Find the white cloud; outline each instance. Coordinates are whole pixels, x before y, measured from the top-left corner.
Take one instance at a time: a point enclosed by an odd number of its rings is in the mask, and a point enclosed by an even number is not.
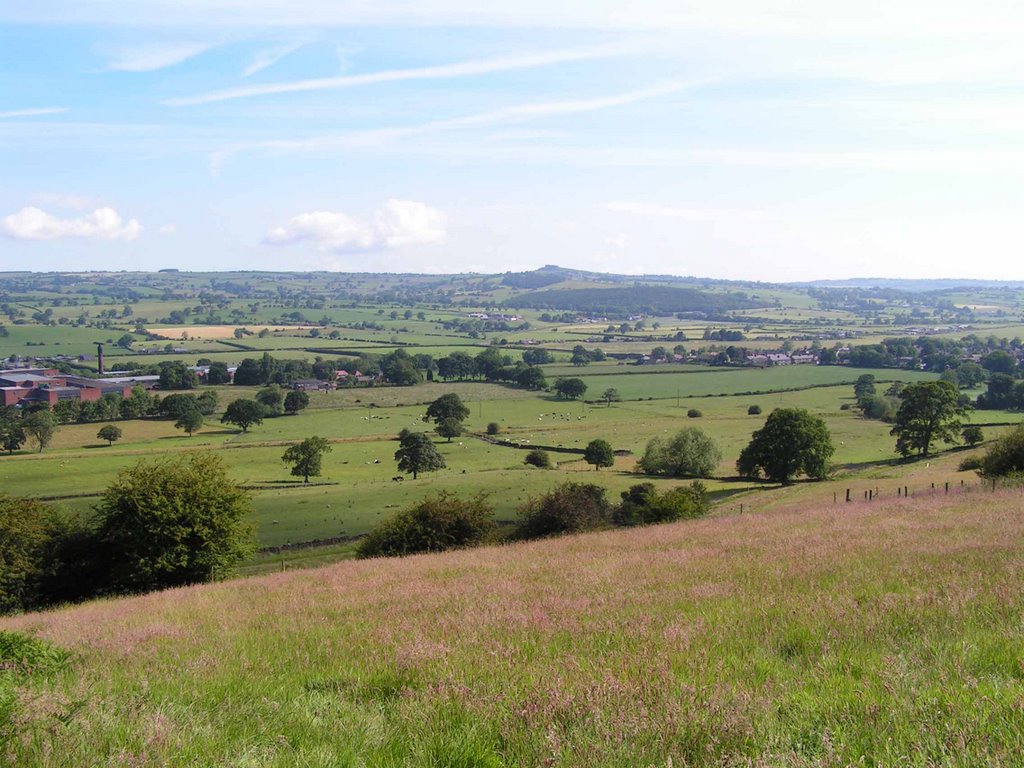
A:
[[[284,45],[259,51],[247,67],[242,71],[242,77],[248,77],[267,68],[272,66],[286,56],[302,47],[304,44],[294,44]]]
[[[129,72],[143,72],[154,71],[179,64],[212,48],[213,44],[196,42],[171,42],[127,47],[112,52],[107,65],[109,70]]]
[[[339,252],[353,252],[377,250],[442,243],[446,238],[446,218],[441,212],[421,202],[391,199],[375,212],[370,219],[361,219],[340,212],[318,211],[297,215],[268,233],[264,241],[268,245],[293,245],[304,242],[312,242],[322,251]]]
[[[639,52],[638,46],[606,45],[586,48],[570,49],[475,60],[435,66],[384,71],[353,75],[310,79],[294,82],[242,87],[210,92],[196,96],[169,99],[162,103],[169,106],[189,106],[258,96],[346,88],[383,83],[419,80],[456,78],[541,67],[564,63],[605,58]]]
[[[0,233],[15,239],[28,240],[48,240],[69,237],[114,240],[135,240],[142,230],[142,226],[135,218],[125,223],[117,211],[109,207],[97,209],[82,217],[70,219],[62,219],[49,214],[36,207],[26,207],[15,213],[7,216],[0,220]]]
[[[168,223],[163,225],[158,229],[158,233],[162,235],[169,235],[173,234],[177,232],[177,228],[176,224],[172,223]]]
[[[0,119],[41,116],[66,113],[71,109],[64,107],[46,107],[44,108],[32,108],[4,111],[0,111]]]

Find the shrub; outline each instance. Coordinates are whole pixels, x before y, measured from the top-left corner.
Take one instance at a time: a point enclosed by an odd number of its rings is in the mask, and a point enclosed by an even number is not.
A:
[[[761,406],[756,405],[749,406],[747,411],[748,415],[760,415],[762,412]]]
[[[690,418],[699,418],[703,415],[701,411],[695,408],[688,409],[687,416]]]
[[[658,494],[652,482],[635,485],[621,494],[622,502],[613,515],[613,521],[620,525],[651,524],[701,517],[707,514],[710,508],[705,486],[699,481],[694,481],[691,485],[671,489],[662,494]]]
[[[29,609],[43,603],[42,586],[55,538],[59,535],[60,527],[57,517],[51,508],[36,500],[0,495],[0,578],[0,613]]]
[[[541,449],[532,449],[527,454],[523,463],[540,468],[550,468],[552,465],[548,452]]]
[[[558,486],[545,495],[529,499],[519,510],[522,519],[514,534],[516,538],[530,539],[560,534],[580,532],[604,527],[608,518],[609,508],[603,487],[587,483],[569,483]]]
[[[496,435],[500,433],[500,427],[499,423],[495,422],[489,422],[486,427],[486,435]]]
[[[1024,425],[1020,425],[999,439],[990,444],[981,462],[981,467],[979,474],[987,478],[1004,477],[1024,474]]]
[[[637,469],[645,474],[675,477],[691,476],[696,477],[707,477],[712,474],[722,459],[722,454],[715,442],[698,428],[687,428],[678,432],[674,437],[667,441],[660,438],[655,438],[649,441],[642,458],[638,461]]]
[[[958,471],[965,471],[980,470],[982,466],[982,457],[976,456],[973,456],[962,459],[958,466]]]
[[[229,479],[221,458],[209,453],[153,461],[142,461],[121,471],[98,505],[98,540],[109,563],[111,587],[116,591],[135,592],[209,581],[221,576],[253,551],[251,496]]]
[[[476,545],[486,540],[494,530],[493,508],[486,502],[486,496],[481,494],[467,500],[459,499],[456,495],[443,491],[439,495],[429,497],[380,524],[360,543],[356,554],[361,558],[399,556],[428,552],[435,552]]]
[[[982,442],[983,442],[984,438],[983,430],[980,426],[972,425],[964,428],[962,435],[963,440],[969,447],[973,447]]]

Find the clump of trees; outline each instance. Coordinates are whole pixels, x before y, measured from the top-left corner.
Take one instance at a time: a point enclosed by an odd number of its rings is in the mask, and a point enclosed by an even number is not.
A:
[[[681,430],[668,440],[658,437],[649,440],[643,456],[637,463],[637,470],[648,475],[674,477],[710,477],[722,460],[722,453],[716,443],[700,429],[692,427]]]
[[[768,417],[764,426],[753,433],[750,443],[743,449],[737,462],[737,471],[741,476],[756,479],[762,476],[773,482],[788,484],[798,475],[803,474],[812,479],[821,480],[827,476],[831,457],[835,451],[829,431],[824,421],[803,409],[791,408],[781,408],[773,411]]]
[[[682,486],[658,493],[653,483],[644,483],[635,485],[621,494],[621,503],[613,513],[612,520],[616,525],[641,525],[662,523],[701,517],[707,514],[710,509],[710,503],[705,486],[698,480],[687,486]]]
[[[253,551],[255,544],[250,519],[252,511],[250,495],[229,478],[220,458],[207,452],[184,457],[140,462],[121,471],[103,495],[88,523],[36,500],[0,495],[0,612],[26,610],[103,595],[132,593],[220,579]]]
[[[530,499],[519,508],[521,520],[514,533],[514,538],[525,539],[539,538],[558,534],[575,533],[603,527],[609,521],[610,507],[603,487],[594,484],[569,482],[561,485],[546,494]]]
[[[430,496],[379,525],[359,545],[357,553],[360,558],[401,556],[426,552],[435,552],[477,545],[488,541],[496,527],[492,508],[482,493],[466,500],[445,491],[436,496]]]

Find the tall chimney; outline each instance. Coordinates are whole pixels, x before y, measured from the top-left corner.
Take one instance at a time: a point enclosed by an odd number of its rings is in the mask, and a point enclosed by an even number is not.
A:
[[[98,366],[98,374],[103,376],[104,372],[104,366],[103,347],[103,343],[96,343],[97,350]]]

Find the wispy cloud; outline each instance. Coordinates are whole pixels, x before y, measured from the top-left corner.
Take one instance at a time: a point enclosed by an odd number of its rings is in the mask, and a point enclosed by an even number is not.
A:
[[[474,60],[442,65],[381,71],[361,74],[309,79],[284,83],[240,87],[210,92],[194,96],[169,99],[162,103],[169,106],[190,106],[260,96],[356,87],[384,83],[419,80],[457,78],[542,67],[571,62],[608,58],[639,52],[635,45],[617,44]]]
[[[42,116],[66,113],[70,111],[70,108],[64,107],[47,107],[43,108],[30,108],[4,111],[0,111],[0,119]]]
[[[214,47],[212,43],[196,42],[172,42],[126,47],[111,52],[107,66],[109,70],[129,72],[143,72],[154,71],[177,65]]]
[[[704,84],[705,83],[673,81],[609,96],[585,99],[545,102],[512,106],[459,117],[433,121],[416,125],[348,132],[295,140],[279,140],[239,143],[211,155],[211,164],[216,170],[229,158],[237,153],[257,151],[286,152],[312,152],[382,145],[398,139],[414,135],[468,127],[522,122],[550,117],[584,113],[622,106],[675,93]]]
[[[613,201],[601,205],[600,209],[608,211],[646,218],[663,218],[693,221],[704,221],[726,217],[733,218],[737,217],[756,218],[763,216],[759,211],[722,209],[699,207],[673,206],[656,203],[632,201]]]
[[[111,240],[135,240],[142,231],[142,225],[135,219],[125,222],[114,208],[99,208],[84,216],[76,218],[60,218],[47,213],[39,208],[29,206],[0,220],[0,233],[14,239],[25,240],[49,240],[61,238],[85,238]]]
[[[272,66],[289,54],[303,47],[305,43],[282,45],[275,47],[262,50],[258,52],[248,66],[243,70],[242,77],[248,77]]]

